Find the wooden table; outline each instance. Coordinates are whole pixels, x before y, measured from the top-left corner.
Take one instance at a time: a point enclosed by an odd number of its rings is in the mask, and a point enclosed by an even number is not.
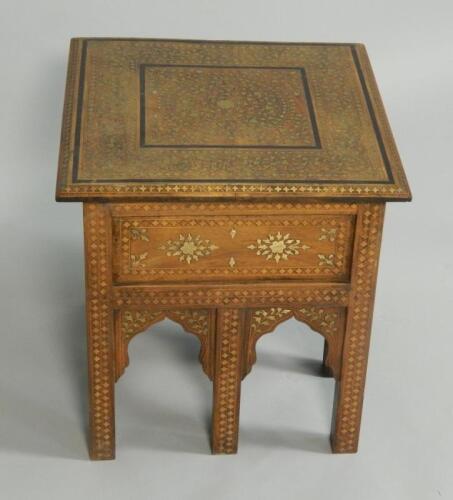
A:
[[[86,292],[90,409],[90,458],[113,459],[115,444],[114,417],[114,384],[128,364],[127,346],[133,336],[168,317],[199,338],[201,343],[200,360],[204,371],[213,382],[212,453],[237,452],[241,382],[256,361],[255,342],[291,316],[307,324],[325,338],[324,368],[337,381],[331,439],[334,453],[357,452],[379,252],[385,202],[410,200],[410,193],[363,44],[310,44],[78,38],[71,41],[60,152],[57,201],[83,201],[86,261]]]

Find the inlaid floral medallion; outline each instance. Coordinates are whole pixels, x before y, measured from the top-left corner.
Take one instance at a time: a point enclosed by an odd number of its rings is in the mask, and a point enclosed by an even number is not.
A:
[[[218,249],[218,246],[214,245],[209,239],[203,239],[198,235],[192,236],[190,233],[186,235],[182,234],[179,235],[178,239],[173,240],[169,240],[163,245],[159,247],[159,249],[165,251],[167,256],[178,256],[180,261],[189,264],[193,261],[198,261],[200,257],[202,257],[210,255],[212,251]]]
[[[217,279],[227,275],[231,279],[279,277],[286,279],[299,279],[303,277],[322,281],[331,280],[338,281],[347,279],[352,249],[352,237],[355,220],[352,214],[312,213],[317,207],[310,207],[310,212],[295,216],[290,213],[279,216],[265,213],[245,218],[237,214],[223,214],[215,211],[221,209],[220,205],[206,209],[206,213],[198,219],[181,212],[182,206],[175,206],[176,213],[167,214],[163,217],[158,213],[154,214],[155,208],[147,204],[143,205],[146,216],[138,217],[129,213],[131,208],[120,217],[114,217],[115,277],[119,282],[154,281],[177,281],[190,276],[198,281]],[[336,208],[331,206],[318,209],[324,211]],[[189,205],[185,205],[188,212],[193,208]]]
[[[275,260],[277,263],[281,260],[286,260],[291,256],[298,255],[301,249],[303,251],[307,250],[311,247],[301,243],[300,239],[291,239],[289,233],[283,235],[280,231],[275,234],[269,234],[267,238],[263,239],[257,239],[255,244],[248,245],[247,248],[251,250],[256,251],[256,255],[260,255],[266,258],[266,260]]]

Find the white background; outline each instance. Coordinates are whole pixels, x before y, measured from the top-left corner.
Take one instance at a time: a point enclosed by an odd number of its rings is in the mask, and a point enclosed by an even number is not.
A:
[[[322,1],[236,1],[194,0],[190,1],[2,0],[0,4],[0,110],[1,224],[0,263],[0,497],[6,499],[274,499],[421,500],[453,498],[452,283],[453,238],[452,165],[453,12],[450,1]],[[366,43],[414,195],[414,203],[393,203],[387,209],[360,448],[358,455],[330,455],[328,441],[333,382],[315,375],[322,350],[322,338],[297,322],[288,322],[258,344],[258,364],[243,384],[239,454],[235,456],[210,456],[208,435],[211,389],[197,362],[198,340],[168,322],[137,338],[131,344],[131,365],[117,386],[117,460],[112,462],[88,462],[85,441],[86,392],[84,320],[82,224],[80,204],[57,204],[53,201],[68,46],[71,36],[123,36],[247,40],[362,42]]]

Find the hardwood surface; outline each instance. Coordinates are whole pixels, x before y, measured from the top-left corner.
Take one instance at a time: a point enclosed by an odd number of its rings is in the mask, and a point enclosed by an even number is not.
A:
[[[295,44],[80,38],[71,42],[56,198],[61,200],[218,197],[237,198],[313,197],[408,200],[410,193],[364,47],[359,44]]]
[[[58,200],[84,201],[87,324],[90,412],[90,458],[113,459],[115,452],[114,384],[129,364],[128,346],[135,336],[168,317],[200,340],[200,364],[213,384],[212,453],[235,453],[238,447],[241,380],[253,371],[258,340],[291,317],[304,322],[326,339],[321,364],[336,383],[331,436],[333,453],[357,452],[385,201],[410,199],[410,194],[363,46],[354,44],[282,44],[110,39],[74,39],[71,44],[57,191]]]
[[[152,282],[173,282],[187,280],[201,281],[222,279],[235,280],[272,278],[277,279],[306,279],[318,281],[346,281],[349,276],[355,216],[351,208],[340,209],[326,206],[321,214],[315,208],[305,210],[303,215],[294,207],[265,214],[229,203],[218,206],[212,215],[191,209],[189,205],[183,204],[169,215],[154,214],[131,216],[124,212],[113,220],[115,266],[114,273],[116,283]]]
[[[237,451],[239,422],[240,382],[251,370],[256,360],[256,344],[261,336],[274,330],[281,322],[293,317],[305,323],[325,337],[326,345],[323,362],[327,373],[335,377],[337,386],[332,434],[332,448],[334,452],[355,452],[357,448],[375,287],[384,209],[384,203],[336,205],[316,204],[286,204],[282,214],[283,219],[290,214],[303,220],[307,213],[328,213],[332,210],[347,211],[353,219],[353,240],[348,267],[342,281],[314,280],[280,276],[276,279],[270,274],[246,281],[228,280],[213,280],[209,267],[204,275],[198,272],[196,280],[177,277],[180,283],[138,282],[121,283],[113,272],[115,261],[113,224],[130,209],[147,214],[146,205],[84,203],[87,279],[87,298],[91,412],[91,457],[100,459],[114,457],[114,420],[113,383],[123,374],[128,362],[127,347],[134,336],[167,317],[174,320],[200,339],[200,361],[204,371],[213,381],[213,411],[212,444],[214,453],[233,453]],[[177,207],[191,216],[204,213],[205,205],[194,203]],[[164,220],[175,208],[164,203],[160,208]],[[149,252],[158,250],[161,241],[158,235]],[[263,223],[260,229],[265,236],[271,228]],[[281,246],[277,246],[274,255],[280,255]],[[179,264],[190,267],[186,259]],[[230,209],[234,211],[236,204],[232,202]],[[265,204],[263,210],[272,208]],[[209,209],[216,209],[213,202]]]

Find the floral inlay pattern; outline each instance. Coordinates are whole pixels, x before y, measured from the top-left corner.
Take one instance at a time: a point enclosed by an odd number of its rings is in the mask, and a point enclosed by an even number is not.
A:
[[[323,254],[318,254],[319,261],[319,265],[321,266],[325,265],[326,266],[334,266],[334,254],[327,254],[329,255]]]
[[[159,247],[159,249],[165,251],[167,256],[177,256],[181,262],[189,264],[194,261],[198,261],[200,257],[202,257],[210,255],[212,251],[219,248],[209,240],[203,240],[199,235],[193,236],[190,233],[186,235],[180,234],[177,240],[169,240],[163,245]]]
[[[130,229],[130,234],[132,239],[134,240],[138,240],[149,241],[149,238],[147,234],[147,229],[145,228],[137,228],[135,227]]]
[[[265,260],[274,260],[278,263],[282,260],[287,260],[289,256],[299,255],[299,250],[307,251],[310,247],[310,246],[301,243],[301,241],[297,239],[291,239],[289,233],[284,235],[279,232],[276,234],[269,234],[267,238],[263,239],[257,239],[256,244],[252,244],[247,246],[248,249],[256,251],[256,255],[261,255],[267,259]]]
[[[127,342],[137,333],[146,329],[152,323],[163,316],[162,311],[124,311],[122,314],[122,326],[124,335]]]
[[[319,238],[319,242],[324,240],[328,241],[333,242],[335,241],[337,230],[337,228],[321,228],[321,234]]]
[[[270,327],[284,318],[291,315],[292,311],[288,309],[277,307],[273,307],[254,311],[252,318],[250,327],[253,334],[260,334],[265,333],[266,329]]]
[[[148,252],[143,252],[145,253],[135,255],[131,253],[130,257],[131,263],[133,268],[137,268],[144,267],[144,262],[148,256]]]
[[[354,225],[353,209],[340,205],[302,205],[304,213],[291,212],[293,205],[282,205],[282,209],[290,211],[281,216],[269,212],[270,205],[262,205],[266,212],[260,213],[261,204],[239,204],[237,212],[256,210],[250,217],[242,217],[235,213],[230,214],[231,204],[202,204],[199,209],[207,214],[195,219],[190,212],[192,206],[188,204],[172,204],[169,209],[172,217],[154,204],[127,204],[114,214],[113,234],[116,260],[115,271],[117,279],[124,282],[168,281],[174,282],[189,276],[201,281],[210,278],[230,277],[235,280],[261,277],[292,279],[305,278],[326,280],[329,275],[346,281],[349,277]],[[343,210],[352,212],[333,216],[333,210]],[[138,216],[139,210],[143,210],[144,216]],[[318,213],[318,208],[327,213]],[[216,210],[224,211],[217,215]],[[297,205],[295,210],[302,207]]]
[[[332,335],[336,333],[338,320],[338,310],[327,309],[317,306],[311,307],[305,307],[298,310],[298,311],[306,320],[314,322],[315,326],[318,326],[322,328],[325,334]]]

